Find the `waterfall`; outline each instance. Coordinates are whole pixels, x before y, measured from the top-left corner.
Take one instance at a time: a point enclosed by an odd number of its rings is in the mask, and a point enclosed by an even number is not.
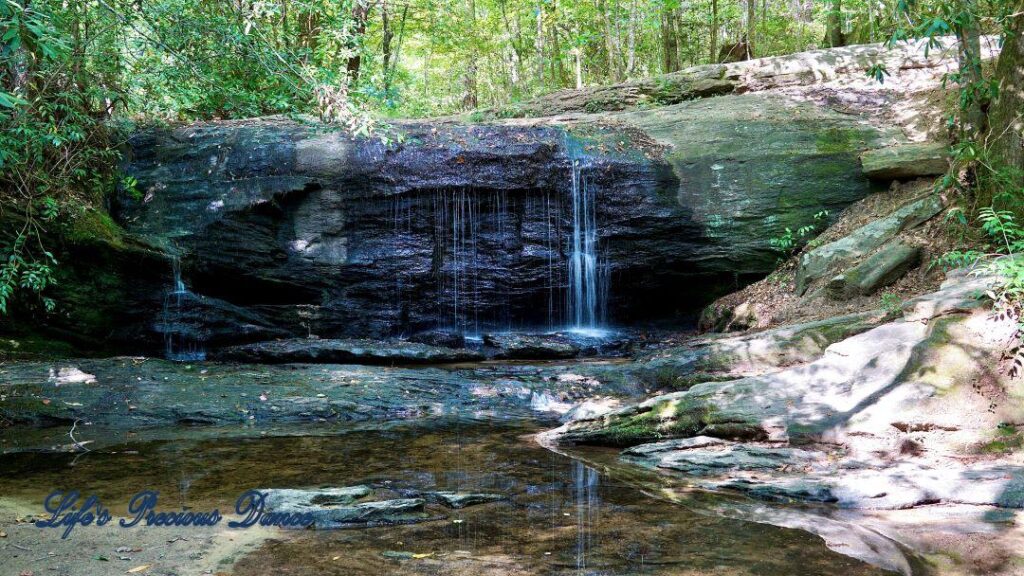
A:
[[[568,266],[568,283],[567,298],[568,322],[570,329],[577,331],[597,331],[603,323],[606,297],[604,275],[601,271],[598,252],[598,230],[596,218],[596,187],[586,173],[586,159],[580,146],[567,137],[566,146],[571,163],[572,225]]]
[[[172,268],[172,283],[164,298],[162,314],[156,330],[163,333],[165,344],[165,358],[174,361],[205,361],[206,353],[196,327],[187,320],[193,313],[195,295],[189,291],[182,278],[179,259],[176,255],[171,258]]]
[[[485,202],[471,190],[456,189],[439,192],[435,195],[433,211],[435,222],[435,249],[439,251],[440,270],[438,275],[439,317],[440,324],[462,334],[473,335],[480,333],[481,321],[479,306],[481,288],[480,251],[479,243],[482,221],[488,219],[495,219],[499,237],[504,233],[505,207],[504,193],[495,195],[488,212]]]

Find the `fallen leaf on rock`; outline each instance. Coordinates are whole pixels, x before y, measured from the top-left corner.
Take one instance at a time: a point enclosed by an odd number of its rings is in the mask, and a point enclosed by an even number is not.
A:
[[[148,565],[141,565],[130,569],[125,573],[131,574],[135,573],[139,573],[149,569],[150,565],[146,564]]]
[[[0,531],[0,538],[5,538],[7,537],[7,533],[3,531]]]

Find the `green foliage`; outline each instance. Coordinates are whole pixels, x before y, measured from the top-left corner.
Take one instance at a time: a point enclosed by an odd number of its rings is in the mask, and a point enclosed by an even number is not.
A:
[[[875,63],[867,69],[866,73],[868,77],[872,78],[880,84],[884,84],[885,77],[890,75],[886,67],[883,63]]]
[[[902,310],[902,299],[896,294],[887,292],[881,295],[880,302],[881,306],[889,316],[897,316]]]
[[[799,227],[794,231],[791,227],[786,227],[781,235],[769,239],[769,245],[784,257],[790,256],[810,238],[820,233],[826,225],[829,214],[828,210],[823,210],[816,213],[813,217],[814,221],[810,224]]]

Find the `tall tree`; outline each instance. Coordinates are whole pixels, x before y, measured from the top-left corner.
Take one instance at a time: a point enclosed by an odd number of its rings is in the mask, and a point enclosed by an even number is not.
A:
[[[470,46],[463,79],[464,88],[463,107],[466,109],[473,109],[477,108],[479,104],[477,79],[478,65],[477,61],[478,55],[476,43],[476,4],[475,0],[467,0],[467,6],[468,28],[468,35]]]
[[[754,57],[754,51],[756,24],[755,16],[756,4],[756,0],[747,0],[746,3],[747,10],[746,27],[746,56],[749,60]]]
[[[974,138],[984,130],[985,116],[984,110],[985,98],[982,74],[980,32],[976,0],[960,0],[957,6],[959,10],[953,19],[955,32],[958,38],[958,55],[960,74],[960,83],[967,87],[968,100],[965,104],[964,116],[962,124],[967,138]]]
[[[353,33],[349,43],[352,52],[347,61],[346,68],[350,82],[354,85],[358,83],[362,61],[362,53],[361,42],[366,33],[371,8],[372,8],[371,0],[354,0],[354,4],[352,10]]]
[[[670,0],[663,0],[660,12],[660,33],[662,44],[662,72],[667,73],[679,70],[678,47],[677,30],[675,22],[675,11]]]
[[[828,15],[827,30],[827,42],[830,47],[840,47],[845,45],[846,41],[843,32],[842,0],[830,0],[830,7]]]
[[[710,61],[713,63],[717,62],[718,54],[719,19],[718,0],[711,0],[711,12],[710,35]]]
[[[995,71],[995,77],[998,83],[998,96],[991,105],[989,115],[989,125],[987,141],[991,154],[1004,166],[1008,167],[1010,181],[1019,188],[1024,186],[1024,15],[1018,13],[1009,24]]]

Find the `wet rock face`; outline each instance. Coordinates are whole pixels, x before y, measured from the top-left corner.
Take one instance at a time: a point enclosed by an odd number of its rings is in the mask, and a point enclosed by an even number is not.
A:
[[[585,193],[596,222],[598,289],[605,321],[618,325],[689,317],[715,295],[769,272],[776,261],[766,239],[786,226],[801,226],[822,208],[835,212],[867,193],[869,186],[859,169],[857,154],[880,136],[848,119],[817,110],[813,106],[742,95],[614,116],[615,129],[606,127],[607,116],[577,118],[568,126],[541,122],[509,124],[398,123],[401,140],[353,139],[325,128],[276,118],[195,125],[172,130],[149,130],[134,135],[128,172],[137,178],[143,201],[122,198],[115,214],[127,229],[182,253],[182,273],[190,291],[213,303],[205,308],[221,335],[237,324],[239,338],[226,344],[289,336],[337,337],[407,335],[439,328],[465,333],[568,325],[569,266],[573,229],[573,161],[578,158],[581,176],[576,198]]]

